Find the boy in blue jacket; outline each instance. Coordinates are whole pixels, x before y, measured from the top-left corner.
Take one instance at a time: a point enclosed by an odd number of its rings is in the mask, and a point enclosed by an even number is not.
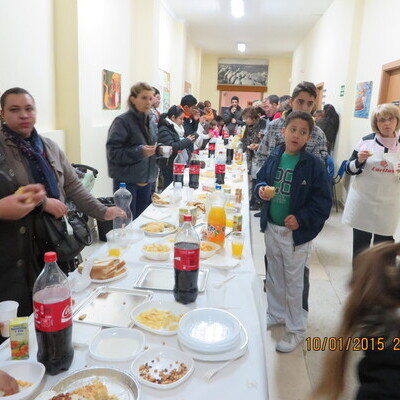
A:
[[[266,280],[266,287],[268,303],[267,318],[268,329],[273,325],[286,324],[286,331],[283,337],[276,345],[276,350],[282,352],[290,352],[303,342],[307,326],[309,278],[307,264],[312,241],[322,229],[325,221],[329,216],[332,204],[331,186],[326,169],[321,160],[304,150],[315,122],[310,114],[300,111],[289,113],[282,131],[285,143],[274,150],[257,174],[258,183],[255,188],[255,195],[263,201],[261,213],[261,229],[264,233],[268,266]]]

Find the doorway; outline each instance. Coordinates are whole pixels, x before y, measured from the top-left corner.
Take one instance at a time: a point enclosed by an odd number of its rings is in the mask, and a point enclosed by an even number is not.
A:
[[[400,60],[398,60],[393,62],[383,65],[382,69],[380,89],[378,100],[378,104],[391,103],[400,104]]]
[[[317,110],[321,110],[322,108],[323,96],[323,92],[324,84],[323,82],[316,85],[317,92],[317,96],[315,108]]]

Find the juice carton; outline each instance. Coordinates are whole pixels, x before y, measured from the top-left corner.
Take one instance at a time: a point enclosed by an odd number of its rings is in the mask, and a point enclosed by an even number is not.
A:
[[[10,338],[11,354],[12,360],[21,360],[29,358],[29,338],[28,317],[21,317],[10,320],[9,324]]]

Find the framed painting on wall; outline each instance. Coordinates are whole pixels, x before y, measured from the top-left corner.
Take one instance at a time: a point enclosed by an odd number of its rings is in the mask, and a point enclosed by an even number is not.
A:
[[[191,83],[190,83],[186,81],[184,83],[184,95],[191,94],[192,86],[191,88]]]
[[[356,88],[356,97],[355,102],[354,117],[361,118],[368,118],[370,106],[373,82],[370,81],[363,82],[357,83]]]
[[[161,99],[162,107],[161,105],[162,111],[163,112],[167,112],[170,107],[170,73],[166,72],[167,71],[160,70],[160,86],[159,84],[160,90]]]
[[[121,74],[111,71],[103,69],[102,76],[103,74],[103,110],[121,110]]]
[[[266,87],[268,78],[268,59],[240,59],[220,58],[218,61],[218,85],[250,86]]]

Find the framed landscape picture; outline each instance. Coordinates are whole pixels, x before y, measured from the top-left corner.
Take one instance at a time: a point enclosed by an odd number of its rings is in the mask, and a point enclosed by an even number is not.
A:
[[[264,88],[267,86],[268,76],[268,60],[258,59],[236,59],[220,58],[218,62],[218,85],[246,86],[247,87],[251,86]]]

